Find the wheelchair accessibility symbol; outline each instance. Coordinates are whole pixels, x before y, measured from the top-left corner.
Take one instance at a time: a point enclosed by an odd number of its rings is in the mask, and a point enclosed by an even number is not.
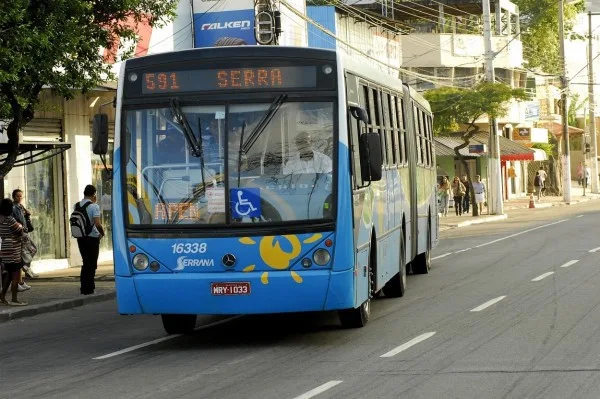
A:
[[[232,215],[234,218],[251,217],[261,217],[260,189],[256,188],[238,188],[230,190],[231,206]]]

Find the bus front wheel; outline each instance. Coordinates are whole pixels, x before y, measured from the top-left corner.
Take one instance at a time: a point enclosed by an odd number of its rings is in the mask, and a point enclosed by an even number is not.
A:
[[[365,326],[368,322],[370,318],[371,302],[373,282],[373,270],[371,265],[373,264],[372,256],[377,252],[375,250],[371,252],[369,261],[367,282],[368,286],[368,295],[366,300],[357,308],[346,309],[339,311],[339,318],[343,328],[360,328]]]
[[[190,333],[195,329],[197,315],[179,314],[162,314],[161,316],[164,329],[169,334],[186,334]]]
[[[371,301],[369,297],[366,301],[357,308],[341,310],[339,313],[339,317],[341,324],[343,328],[360,328],[366,325],[370,318],[370,303]]]

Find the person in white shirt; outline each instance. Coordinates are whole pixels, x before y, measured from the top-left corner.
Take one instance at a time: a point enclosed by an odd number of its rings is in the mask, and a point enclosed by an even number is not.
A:
[[[480,216],[483,212],[483,205],[485,201],[485,195],[486,191],[485,186],[483,182],[481,182],[481,179],[479,175],[475,175],[475,180],[472,184],[473,189],[475,196],[475,201],[476,205],[474,205],[479,207],[479,214]]]
[[[291,155],[288,161],[283,168],[283,174],[304,173],[332,173],[332,162],[330,157],[313,149],[312,138],[308,132],[301,132],[296,136],[295,141],[297,152]]]

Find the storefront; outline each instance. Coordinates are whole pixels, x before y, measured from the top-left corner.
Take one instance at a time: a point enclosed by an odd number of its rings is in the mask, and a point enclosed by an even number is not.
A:
[[[110,221],[112,182],[104,172],[102,161],[91,152],[91,123],[94,114],[101,112],[109,114],[111,141],[114,136],[114,109],[111,104],[115,94],[114,87],[97,88],[87,95],[77,94],[73,100],[65,100],[46,91],[41,95],[40,106],[43,111],[36,111],[35,118],[22,129],[21,136],[20,155],[16,165],[4,179],[3,193],[5,197],[10,197],[14,189],[21,189],[24,193],[24,206],[31,212],[34,228],[32,238],[38,247],[38,252],[32,264],[33,271],[38,272],[81,266],[81,259],[76,242],[70,235],[68,220],[74,204],[82,198],[84,186],[94,184],[98,190],[98,202],[102,211],[102,219],[107,235],[101,242],[100,262],[112,262],[112,256],[111,219]],[[2,148],[4,144],[0,143],[0,161],[2,158]],[[111,164],[111,156],[106,157],[107,164]]]

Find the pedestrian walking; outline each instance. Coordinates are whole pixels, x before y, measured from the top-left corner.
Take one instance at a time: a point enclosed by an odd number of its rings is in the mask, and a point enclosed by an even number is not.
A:
[[[481,179],[480,175],[476,175],[475,180],[472,184],[473,189],[475,194],[475,206],[479,206],[479,215],[482,215],[483,211],[483,205],[485,201],[485,195],[486,191],[485,186]]]
[[[449,200],[451,192],[451,187],[447,177],[443,177],[442,182],[438,189],[438,194],[440,197],[440,205],[442,216],[447,216],[448,209],[449,205]]]
[[[471,192],[469,183],[467,175],[464,175],[462,181],[462,182],[465,187],[465,194],[463,197],[463,213],[467,214],[469,213],[470,205],[470,198]]]
[[[542,187],[542,179],[539,172],[540,171],[536,172],[536,176],[534,178],[534,182],[533,182],[535,189],[535,190],[537,197],[538,202],[540,199]]]
[[[458,176],[455,176],[452,183],[452,188],[454,203],[455,212],[457,216],[462,216],[462,207],[463,197],[465,194],[465,188],[463,184],[460,180]]]
[[[78,247],[83,261],[80,274],[80,291],[82,295],[89,295],[94,293],[95,287],[94,279],[98,261],[100,241],[104,234],[104,230],[101,224],[101,213],[100,208],[97,203],[96,195],[97,191],[93,185],[87,185],[84,190],[84,197],[80,202],[76,203],[70,219],[72,236],[77,238]]]

